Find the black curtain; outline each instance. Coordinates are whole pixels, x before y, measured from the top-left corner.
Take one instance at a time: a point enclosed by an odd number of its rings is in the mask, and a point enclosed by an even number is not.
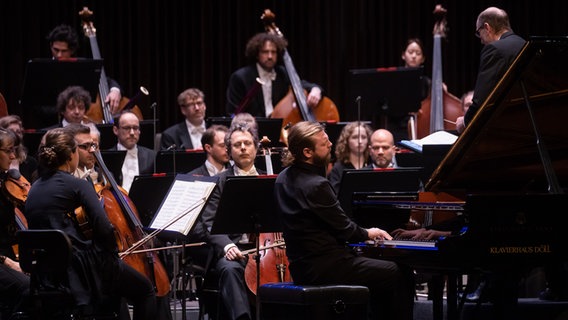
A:
[[[508,11],[514,32],[526,38],[532,35],[568,35],[568,2],[547,0],[490,1],[484,0],[441,1],[423,0],[243,0],[239,1],[219,0],[90,0],[16,0],[0,2],[0,19],[3,23],[0,33],[1,48],[0,53],[0,91],[6,98],[10,113],[21,114],[19,102],[27,61],[32,58],[51,56],[45,36],[57,24],[66,23],[76,27],[81,37],[79,56],[91,57],[90,44],[82,34],[79,12],[85,5],[94,12],[93,21],[106,73],[120,82],[127,96],[135,95],[140,86],[146,87],[151,95],[139,103],[146,119],[152,117],[151,104],[156,101],[161,130],[182,120],[175,98],[184,88],[197,87],[205,91],[208,116],[224,116],[226,84],[231,73],[245,64],[244,48],[248,39],[257,32],[265,32],[260,17],[264,9],[269,8],[276,14],[276,23],[289,42],[288,49],[300,76],[323,86],[327,94],[337,105],[344,120],[354,112],[355,103],[348,98],[348,69],[401,66],[401,52],[408,37],[419,37],[425,42],[427,60],[424,73],[431,75],[432,31],[434,23],[433,8],[440,2],[447,10],[447,35],[443,42],[443,79],[450,93],[459,96],[474,86],[481,44],[474,35],[476,15],[488,6],[498,6]]]

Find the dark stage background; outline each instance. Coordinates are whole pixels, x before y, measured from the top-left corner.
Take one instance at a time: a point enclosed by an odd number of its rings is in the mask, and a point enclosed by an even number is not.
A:
[[[6,98],[10,112],[20,114],[18,104],[27,60],[50,55],[45,35],[57,24],[66,23],[76,27],[81,37],[79,56],[91,57],[89,42],[82,34],[79,12],[85,5],[94,12],[93,20],[106,73],[120,82],[127,96],[135,95],[139,86],[145,86],[151,95],[139,104],[147,120],[153,117],[149,106],[154,102],[158,104],[159,131],[183,119],[175,102],[177,94],[187,87],[200,87],[206,94],[208,116],[224,116],[226,84],[231,73],[245,64],[244,48],[247,41],[255,32],[265,32],[260,17],[265,8],[270,8],[276,15],[276,23],[289,41],[289,52],[301,77],[322,85],[328,95],[338,106],[343,121],[355,115],[356,104],[348,98],[348,69],[397,66],[401,64],[401,52],[408,37],[419,37],[424,41],[427,55],[425,74],[431,75],[433,12],[436,3],[442,3],[447,10],[448,37],[443,41],[443,78],[450,92],[458,97],[474,86],[481,44],[474,35],[477,13],[489,6],[498,6],[508,11],[515,32],[526,38],[531,35],[568,35],[568,1],[546,0],[487,1],[483,0],[436,1],[430,0],[250,0],[98,0],[94,1],[68,0],[0,0],[0,40],[2,44],[0,52],[0,90]]]

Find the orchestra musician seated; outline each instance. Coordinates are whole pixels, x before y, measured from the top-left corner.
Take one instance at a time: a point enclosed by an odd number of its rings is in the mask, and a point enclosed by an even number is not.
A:
[[[203,149],[201,141],[202,136],[206,129],[205,117],[207,107],[205,101],[205,95],[199,88],[189,88],[180,93],[177,98],[177,103],[184,118],[183,121],[168,128],[162,132],[160,146],[161,150],[184,149]]]
[[[201,217],[203,223],[207,231],[207,243],[213,247],[213,258],[211,265],[219,276],[218,285],[220,289],[220,300],[223,305],[222,312],[226,312],[224,319],[254,319],[250,305],[245,277],[245,269],[248,257],[242,254],[241,249],[250,249],[253,245],[241,234],[210,234],[226,179],[230,176],[257,175],[266,173],[254,167],[259,143],[257,131],[247,123],[234,123],[225,136],[225,145],[231,158],[235,164],[223,172],[218,173],[219,179],[217,186],[211,195]]]
[[[155,150],[139,145],[138,143],[140,139],[141,132],[140,127],[140,121],[137,115],[130,111],[122,111],[114,123],[113,128],[113,132],[117,137],[117,144],[108,150],[127,150],[126,155],[122,167],[120,176],[116,178],[117,182],[128,192],[136,175],[153,173],[156,154]]]
[[[79,48],[78,36],[74,29],[70,26],[65,24],[61,24],[52,29],[49,33],[46,38],[49,44],[52,58],[58,60],[66,60],[74,58]],[[119,104],[122,98],[121,87],[117,81],[109,77],[107,77],[109,91],[107,95],[105,103],[109,103],[111,108],[111,113],[114,114],[118,111]]]
[[[393,134],[389,130],[385,129],[377,129],[371,134],[370,139],[369,147],[370,151],[370,156],[372,161],[369,167],[373,169],[380,168],[397,168],[396,157],[397,147],[395,146]]]
[[[123,297],[132,303],[134,320],[156,319],[156,292],[150,279],[119,258],[114,229],[91,183],[85,180],[75,178],[72,174],[76,171],[79,159],[77,142],[71,130],[64,128],[56,128],[46,132],[38,153],[38,160],[43,168],[41,176],[32,186],[25,204],[24,212],[30,230],[37,229],[59,229],[66,233],[71,240],[72,248],[72,259],[68,272],[69,287],[79,314],[102,305],[101,297],[118,298]],[[78,206],[81,206],[92,229],[92,237],[87,237],[73,214]],[[120,300],[116,300],[117,306]]]
[[[0,302],[0,318],[5,319],[11,319],[12,315],[18,312],[22,312],[26,313],[30,307],[27,297],[29,296],[30,278],[21,270],[20,265],[16,257],[17,251],[14,250],[17,244],[16,239],[16,232],[19,228],[17,224],[14,203],[10,198],[6,186],[7,172],[10,168],[10,163],[16,159],[17,147],[19,140],[16,134],[10,130],[0,129],[0,182],[2,189],[0,193]]]
[[[44,128],[44,130],[47,130],[59,127],[64,127],[72,123],[82,124],[82,123],[86,122],[86,114],[91,105],[91,97],[89,92],[80,86],[69,86],[59,93],[57,98],[56,107],[60,119],[60,123]]]
[[[284,66],[278,64],[288,44],[286,39],[277,35],[269,33],[258,33],[248,40],[244,54],[251,63],[237,70],[230,76],[226,93],[227,99],[226,109],[227,115],[233,115],[243,112],[249,113],[255,117],[270,117],[275,107],[288,93],[291,85],[289,77]],[[302,80],[301,86],[308,92],[306,100],[308,106],[312,108],[318,105],[322,98],[322,89],[319,85]]]
[[[372,129],[369,125],[355,121],[356,122],[351,122],[344,126],[336,142],[335,149],[336,160],[327,177],[337,195],[338,194],[343,172],[344,170],[353,169],[361,169],[368,166],[369,156],[369,139],[372,133]]]
[[[206,160],[202,165],[189,172],[188,174],[202,176],[213,176],[226,170],[229,165],[229,157],[225,143],[225,136],[228,131],[227,127],[223,125],[213,125],[206,129],[201,139],[201,143],[206,154]]]

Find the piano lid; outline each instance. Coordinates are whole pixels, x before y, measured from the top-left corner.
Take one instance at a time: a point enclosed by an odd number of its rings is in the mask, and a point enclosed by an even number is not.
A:
[[[531,37],[511,66],[480,108],[477,114],[433,173],[424,190],[435,192],[443,191],[462,194],[476,192],[482,193],[499,191],[528,193],[539,192],[549,192],[550,171],[560,187],[568,188],[568,58],[568,37]],[[544,170],[547,163],[547,153],[550,160],[547,171]],[[534,126],[542,139],[537,139]],[[539,143],[545,151],[540,153]],[[535,125],[532,124],[531,111]]]

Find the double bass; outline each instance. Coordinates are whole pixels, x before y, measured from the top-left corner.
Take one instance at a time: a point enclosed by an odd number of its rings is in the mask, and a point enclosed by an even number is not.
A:
[[[442,64],[441,41],[446,35],[446,14],[447,10],[438,4],[435,8],[434,13],[436,20],[433,31],[433,48],[432,81],[430,95],[422,101],[420,110],[416,113],[416,123],[411,122],[415,119],[411,118],[409,127],[411,139],[420,139],[434,132],[444,130],[455,130],[455,122],[458,117],[463,115],[463,112],[460,99],[448,92],[443,86],[442,73]]]
[[[316,107],[310,109],[307,104],[306,97],[306,93],[302,86],[300,78],[295,68],[291,57],[286,49],[284,49],[283,56],[283,61],[291,84],[291,88],[288,93],[274,108],[271,118],[283,118],[283,128],[290,125],[304,120],[309,121],[329,121],[338,122],[340,119],[336,105],[328,98],[322,95],[322,98]],[[275,23],[275,15],[268,9],[265,10],[261,17],[264,23],[267,32],[278,36],[283,37],[282,33]],[[283,137],[286,137],[285,132],[283,129]]]
[[[97,123],[114,123],[113,117],[116,115],[111,112],[110,104],[105,102],[110,90],[108,84],[108,80],[104,68],[102,68],[99,83],[99,93],[94,103],[92,103],[86,114],[87,120]],[[86,6],[79,13],[82,19],[82,25],[85,36],[89,38],[93,59],[102,59],[98,45],[96,35],[96,29],[90,19],[93,14]],[[118,110],[121,111],[121,110],[131,108],[133,113],[141,120],[144,118],[140,109],[126,98],[122,96]],[[144,87],[140,87],[140,90],[143,94],[148,95],[147,91]]]

